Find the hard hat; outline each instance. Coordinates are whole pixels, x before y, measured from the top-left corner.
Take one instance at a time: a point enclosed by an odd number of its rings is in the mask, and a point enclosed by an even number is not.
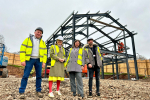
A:
[[[35,31],[38,30],[42,31],[42,35],[43,33],[43,29],[40,27],[38,27],[38,29],[37,27]]]
[[[88,37],[87,42],[89,40],[93,40],[93,38],[92,37]]]
[[[57,36],[59,37],[55,39],[58,40],[59,40],[63,41],[63,37],[61,36]]]

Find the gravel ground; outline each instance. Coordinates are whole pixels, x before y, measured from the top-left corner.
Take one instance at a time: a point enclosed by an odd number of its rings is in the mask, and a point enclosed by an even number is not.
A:
[[[95,78],[93,81],[93,98],[87,98],[88,92],[88,79],[83,79],[84,87],[85,100],[150,100],[150,82],[142,82],[141,80],[137,81],[121,80],[106,80],[100,79],[100,86],[101,98],[99,98],[95,97],[96,86],[95,85]],[[48,93],[49,91],[48,86],[48,82],[47,80],[43,80],[42,85],[42,92],[44,95],[44,97],[43,98],[39,98],[34,94],[36,93],[35,88],[35,78],[29,78],[27,87],[25,92],[26,98],[25,100],[79,100],[82,98],[77,96],[73,98],[72,93],[70,87],[70,83],[68,79],[67,79],[61,83],[60,88],[62,95],[61,97],[57,95],[53,94],[55,95],[55,98],[52,99],[48,97]],[[15,76],[11,76],[10,74],[9,78],[0,78],[0,91],[1,91],[0,95],[0,99],[3,100],[18,100],[19,98],[18,88],[20,87],[21,78],[15,78]],[[53,83],[53,91],[57,90],[56,89],[56,83]]]

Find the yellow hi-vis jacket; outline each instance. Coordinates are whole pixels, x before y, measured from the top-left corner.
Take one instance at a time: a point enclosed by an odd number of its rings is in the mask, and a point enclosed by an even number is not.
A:
[[[98,50],[99,55],[101,58],[101,60],[103,60],[101,55],[99,47],[97,47],[97,52]],[[85,48],[86,51],[88,55],[88,59],[89,58],[88,49],[89,48]]]
[[[32,53],[33,44],[31,40],[31,38],[34,38],[30,36],[31,37],[26,38],[23,42],[20,49],[20,60],[21,62],[28,61],[29,61]],[[41,39],[40,38],[39,51],[40,62],[46,63],[47,59],[47,50],[45,42]]]
[[[83,48],[80,48],[78,52],[78,55],[77,64],[82,65],[82,60]],[[70,50],[69,55],[66,62],[65,63],[65,68],[67,66],[70,59],[70,56],[72,49],[71,47]]]
[[[53,48],[54,50],[55,55],[56,57],[59,51],[59,49],[58,45],[53,45],[49,48]],[[51,66],[54,66],[56,61],[55,59],[51,58]],[[63,58],[65,58],[65,51],[63,47]],[[64,62],[64,64],[65,64],[65,63]]]

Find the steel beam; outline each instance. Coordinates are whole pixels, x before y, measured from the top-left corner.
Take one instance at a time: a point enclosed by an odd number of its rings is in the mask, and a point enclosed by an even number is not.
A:
[[[100,29],[95,26],[96,25],[92,25],[90,26],[94,28],[100,32],[112,41],[112,42],[117,43],[117,41],[112,38],[107,34]]]
[[[107,45],[113,43],[112,41],[106,41],[107,42],[101,43],[102,45]],[[123,36],[118,37],[119,39],[115,39],[116,41],[119,41],[121,40],[124,39],[124,37]],[[128,36],[125,37],[125,38],[132,37],[128,35]],[[137,35],[137,33],[134,33],[133,35]],[[120,37],[122,37],[121,39]],[[126,34],[127,35],[127,34]]]
[[[79,17],[88,17],[101,16],[105,16],[106,18],[107,14],[108,13],[100,13],[98,14],[78,14],[76,15],[77,19]]]
[[[118,27],[105,23],[104,22],[93,19],[88,19],[102,24],[103,24],[107,26],[115,28],[123,31],[123,29],[119,27]]]
[[[118,25],[120,26],[120,28],[124,29],[130,36],[134,35],[127,29],[117,21],[111,16],[108,14],[107,17],[111,19],[113,21]]]

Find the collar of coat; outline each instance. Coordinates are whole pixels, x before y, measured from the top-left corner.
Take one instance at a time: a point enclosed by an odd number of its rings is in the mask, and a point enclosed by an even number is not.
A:
[[[85,48],[89,48],[89,44],[86,44],[82,47]],[[98,45],[94,43],[93,42],[93,46],[96,46],[97,48]]]

